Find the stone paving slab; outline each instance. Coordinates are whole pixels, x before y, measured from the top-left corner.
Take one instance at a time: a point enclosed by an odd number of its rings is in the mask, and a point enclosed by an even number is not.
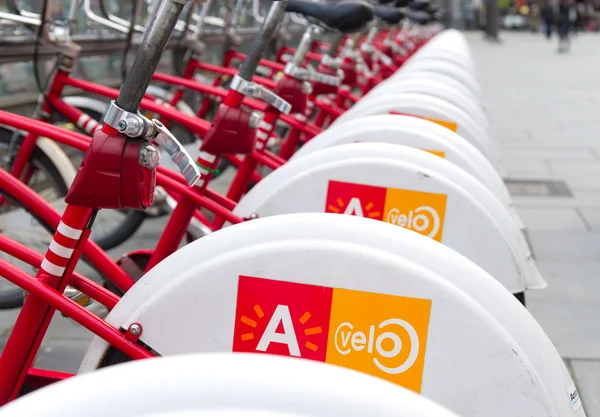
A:
[[[530,231],[558,231],[565,230],[586,231],[586,224],[576,210],[572,208],[523,207],[519,205],[518,210],[521,219]]]
[[[600,233],[600,114],[600,94],[597,74],[600,67],[600,38],[596,35],[583,34],[574,40],[572,53],[562,56],[555,54],[556,42],[548,42],[537,34],[503,33],[501,45],[490,45],[480,41],[480,34],[468,35],[481,76],[482,88],[488,105],[495,138],[500,144],[501,161],[509,177],[523,179],[563,179],[574,194],[570,197],[514,197],[514,203],[530,233],[540,270],[550,285],[546,290],[527,293],[528,308],[546,331],[568,364],[578,388],[588,417],[600,417]]]

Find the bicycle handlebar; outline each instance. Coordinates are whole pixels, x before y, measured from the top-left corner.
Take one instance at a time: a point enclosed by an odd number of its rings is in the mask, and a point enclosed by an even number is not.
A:
[[[139,106],[155,71],[171,34],[186,3],[192,0],[163,0],[158,7],[157,12],[149,26],[142,41],[135,59],[122,86],[118,97],[116,103],[121,109],[133,113],[137,112]]]

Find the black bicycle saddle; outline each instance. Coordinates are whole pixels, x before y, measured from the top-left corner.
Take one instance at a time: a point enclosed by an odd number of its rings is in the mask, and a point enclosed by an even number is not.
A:
[[[395,24],[401,21],[405,16],[405,10],[394,7],[384,6],[375,6],[374,9],[374,14],[379,18],[385,22],[391,25]]]
[[[319,3],[309,0],[289,0],[286,7],[286,11],[297,13],[306,17],[311,17],[316,19],[324,24],[329,28],[338,30],[344,33],[353,33],[361,31],[365,26],[369,22],[373,19],[374,15],[373,7],[367,2],[360,0],[344,0],[334,3]]]
[[[424,11],[411,10],[409,9],[406,13],[406,17],[411,21],[418,24],[424,24],[429,23],[432,17],[431,14],[428,13]]]
[[[423,11],[427,10],[430,6],[431,2],[428,0],[411,0],[408,5],[409,8],[416,11]]]

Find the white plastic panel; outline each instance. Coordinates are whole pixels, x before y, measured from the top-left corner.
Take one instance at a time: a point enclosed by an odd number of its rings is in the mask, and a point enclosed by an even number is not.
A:
[[[502,179],[486,157],[476,148],[459,135],[437,124],[430,121],[414,117],[398,115],[374,115],[355,119],[342,124],[334,125],[312,139],[300,148],[290,159],[293,160],[316,151],[333,146],[361,142],[376,142],[397,144],[429,151],[445,159],[463,169],[485,185],[509,210],[514,216],[518,224],[522,227],[522,221],[518,218],[507,189]]]
[[[363,106],[359,103],[336,119],[334,125],[348,121],[358,117],[373,115],[389,114],[395,112],[403,113],[418,116],[439,120],[445,123],[476,147],[495,165],[499,162],[498,147],[496,143],[492,141],[488,134],[464,111],[452,104],[444,100],[422,94],[409,93],[391,94],[378,97]]]
[[[575,412],[565,389],[572,381],[560,357],[540,327],[520,303],[479,267],[448,248],[422,236],[384,223],[356,217],[325,214],[296,214],[255,220],[221,230],[182,248],[153,269],[125,295],[106,320],[114,325],[126,327],[135,321],[143,326],[141,340],[163,355],[223,351],[262,352],[310,358],[363,371],[411,389],[463,416],[584,416],[582,407]],[[85,358],[80,371],[94,370],[104,354],[107,345],[96,337]]]
[[[401,78],[397,81],[392,83],[386,83],[384,87],[370,92],[357,103],[354,107],[361,108],[367,105],[374,100],[386,95],[409,93],[423,94],[444,100],[459,108],[469,115],[481,128],[485,132],[490,131],[490,126],[481,106],[477,103],[471,101],[469,97],[458,90],[440,81],[432,80],[424,77],[422,78],[411,78],[407,79]]]
[[[392,75],[392,78],[401,77],[407,72],[418,71],[431,71],[443,74],[455,79],[463,84],[473,92],[473,94],[481,100],[482,95],[480,86],[476,79],[468,72],[463,68],[445,60],[437,59],[418,60],[417,59],[407,61],[401,68]]]
[[[244,196],[233,212],[244,218],[254,213],[265,216],[289,213],[314,212],[327,212],[358,215],[388,222],[419,232],[441,242],[457,251],[476,263],[497,279],[513,294],[528,289],[544,288],[546,284],[540,275],[524,236],[509,212],[489,190],[473,177],[455,165],[430,153],[400,145],[370,142],[350,144],[327,148],[291,161],[265,178]]]
[[[112,367],[57,383],[21,398],[0,409],[0,417],[38,417],[43,406],[43,417],[141,417],[197,417],[201,416],[234,417],[344,417],[353,416],[394,417],[401,414],[419,417],[458,417],[454,413],[408,390],[374,377],[344,368],[311,361],[303,361],[271,355],[214,353],[209,354],[183,355],[135,362]]]

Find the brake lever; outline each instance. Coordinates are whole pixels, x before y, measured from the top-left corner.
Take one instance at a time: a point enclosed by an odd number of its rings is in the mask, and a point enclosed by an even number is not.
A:
[[[200,171],[187,151],[175,137],[160,121],[153,119],[152,122],[155,129],[155,134],[149,139],[153,142],[161,146],[167,153],[171,159],[178,167],[181,173],[185,178],[189,186],[193,186],[201,177]]]

